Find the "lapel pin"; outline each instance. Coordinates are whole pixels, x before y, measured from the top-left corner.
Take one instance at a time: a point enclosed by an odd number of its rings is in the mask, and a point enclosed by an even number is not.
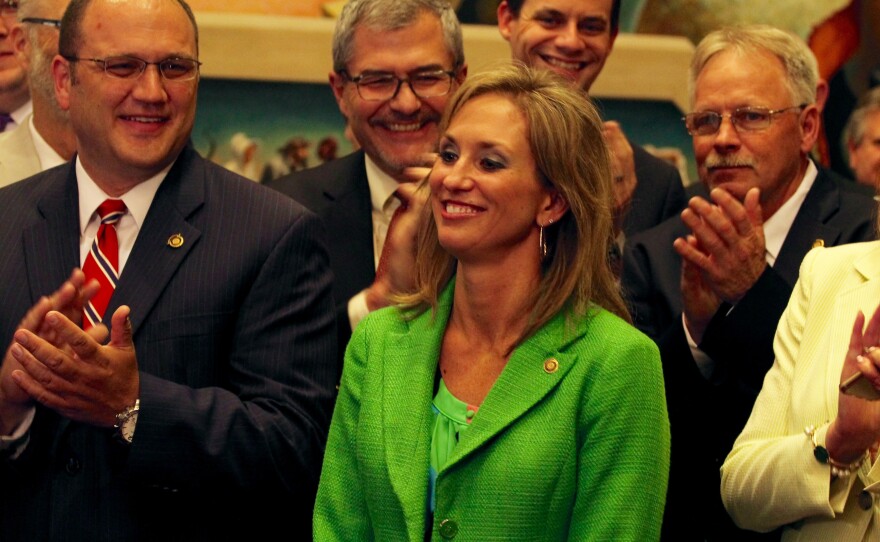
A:
[[[184,237],[179,233],[177,233],[171,236],[170,236],[167,242],[168,246],[172,248],[180,248],[184,243]]]
[[[814,247],[812,248],[823,247],[824,247],[824,240],[820,238],[814,241],[812,246]]]

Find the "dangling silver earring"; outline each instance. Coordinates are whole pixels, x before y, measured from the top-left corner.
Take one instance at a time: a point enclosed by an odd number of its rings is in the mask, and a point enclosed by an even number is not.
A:
[[[539,251],[540,257],[542,261],[547,258],[548,252],[548,248],[545,235],[544,234],[544,226],[539,224]],[[547,226],[549,227],[553,222],[553,219],[549,219]]]
[[[539,225],[539,254],[542,261],[546,258],[548,249],[544,235],[544,226]]]

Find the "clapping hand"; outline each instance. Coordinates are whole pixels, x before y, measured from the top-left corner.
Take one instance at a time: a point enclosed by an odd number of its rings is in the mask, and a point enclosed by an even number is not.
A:
[[[848,463],[855,461],[868,449],[874,446],[880,438],[880,401],[871,401],[842,392],[838,393],[838,413],[828,430],[826,437],[826,447],[833,458],[838,461]],[[856,317],[840,377],[842,383],[855,373],[860,373],[875,389],[880,390],[880,346],[880,305],[878,307],[865,327],[865,316],[860,310]]]

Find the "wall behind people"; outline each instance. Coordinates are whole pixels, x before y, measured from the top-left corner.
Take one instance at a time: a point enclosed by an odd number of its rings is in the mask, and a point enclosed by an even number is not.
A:
[[[264,149],[277,149],[293,135],[302,135],[312,142],[310,163],[318,164],[317,141],[329,135],[341,142],[337,156],[347,155],[351,148],[344,136],[344,123],[326,86],[332,19],[312,17],[271,17],[217,13],[206,7],[199,14],[202,25],[202,82],[194,141],[200,151],[222,164],[230,159],[229,138],[239,130],[258,140]],[[607,118],[620,119],[630,139],[643,145],[670,149],[687,162],[693,164],[688,137],[679,120],[687,100],[686,71],[693,45],[681,38],[626,35],[616,40],[615,51],[590,93],[602,100],[601,107]],[[464,27],[465,50],[473,73],[509,59],[509,48],[494,26],[472,25]],[[683,177],[694,179],[691,167]],[[634,63],[641,67],[633,71]]]

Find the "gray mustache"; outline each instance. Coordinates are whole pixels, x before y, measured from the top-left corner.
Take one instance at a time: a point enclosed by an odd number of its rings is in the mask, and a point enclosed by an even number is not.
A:
[[[704,164],[707,169],[733,167],[754,167],[754,162],[750,160],[738,158],[721,158],[719,159],[709,159]]]

